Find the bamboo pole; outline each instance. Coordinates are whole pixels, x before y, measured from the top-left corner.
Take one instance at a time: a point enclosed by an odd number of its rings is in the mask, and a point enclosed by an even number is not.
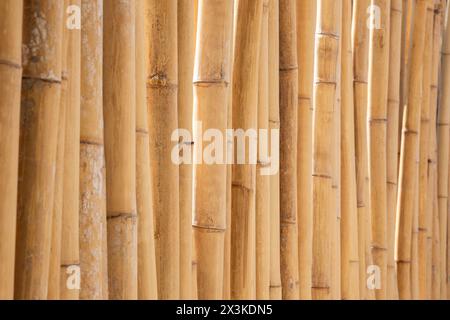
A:
[[[397,210],[396,217],[396,260],[398,273],[399,299],[410,299],[412,294],[411,283],[411,249],[412,229],[414,210],[415,187],[418,180],[416,166],[416,161],[418,157],[420,120],[420,107],[422,96],[422,82],[423,66],[421,62],[423,58],[424,50],[426,19],[416,18],[426,16],[428,4],[428,0],[417,0],[416,4],[413,30],[412,37],[412,47],[409,66],[408,99],[404,114],[401,151]]]
[[[386,298],[392,300],[398,299],[397,279],[395,265],[394,249],[395,241],[395,216],[397,196],[398,162],[398,146],[400,95],[400,74],[401,40],[402,18],[403,11],[402,0],[391,0],[390,21],[390,43],[388,94],[387,117],[387,163],[386,167],[387,189],[387,285]]]
[[[228,1],[201,1],[199,3],[199,14],[194,77],[194,117],[196,122],[201,120],[203,130],[214,129],[218,130],[225,136],[227,124],[229,74],[225,71],[229,71],[232,27],[232,3]],[[204,159],[205,163],[194,165],[194,215],[193,219],[194,237],[196,248],[198,274],[197,278],[199,299],[221,299],[223,292],[223,282],[224,234],[226,226],[226,182],[227,166],[222,162],[211,164]],[[195,143],[194,148],[194,158],[203,154],[202,143]],[[210,195],[215,194],[214,200]],[[218,17],[223,17],[219,21]]]
[[[258,159],[256,175],[256,298],[260,300],[269,300],[270,296],[270,236],[270,198],[270,176],[263,174],[263,170],[267,170],[271,165],[270,158],[267,158],[267,153],[260,154],[261,148],[258,153]],[[268,58],[268,29],[269,7],[269,0],[264,0],[261,33],[261,38],[259,62],[258,110],[258,121],[259,139],[263,139],[261,130],[266,130],[268,139],[269,135],[268,131],[269,125],[269,79],[268,75],[269,71]]]
[[[232,170],[232,177],[231,258],[231,299],[254,299],[256,289],[255,280],[255,187],[256,165],[247,162],[243,164],[234,164]],[[233,111],[233,129],[252,130],[257,130],[257,98],[260,36],[263,5],[263,0],[251,1],[244,0],[237,3],[237,13],[234,58],[232,99]],[[247,158],[254,156],[251,149],[235,149],[235,153],[239,152]]]
[[[17,224],[15,274],[15,287],[14,296],[18,299],[43,299],[47,297],[48,288],[51,236],[51,224],[54,195],[55,172],[60,95],[61,87],[61,74],[63,2],[57,2],[41,0],[29,0],[24,3],[23,59],[23,72],[19,161],[18,205]],[[41,38],[41,34],[46,34],[47,38]]]
[[[298,78],[296,20],[296,6],[295,1],[287,0],[282,0],[279,7],[280,21],[280,124],[280,235],[281,276],[283,299],[293,300],[299,297],[298,279],[299,275],[298,266],[297,194],[297,138],[298,132],[297,128],[298,114]]]
[[[351,47],[351,34],[352,12],[351,3],[347,1],[343,1],[342,18],[342,38],[341,69],[341,122],[342,126],[341,137],[341,200],[341,235],[340,239],[341,247],[341,271],[342,299],[347,300],[354,300],[360,298],[359,277],[358,232],[357,199],[356,194],[355,134],[354,125],[353,77],[353,61]]]
[[[269,55],[268,59],[269,69],[269,130],[280,130],[279,103],[279,0],[269,0],[269,24],[268,28],[269,44]],[[277,300],[282,298],[281,278],[280,269],[280,209],[279,166],[276,174],[270,177],[270,212],[271,217],[270,241],[270,299]]]
[[[108,261],[109,299],[136,299],[138,295],[137,271],[137,226],[136,203],[136,167],[135,106],[136,102],[135,83],[135,36],[134,32],[135,20],[135,0],[123,2],[112,0],[105,0],[104,8],[103,93],[105,132],[106,178],[107,202]]]
[[[147,64],[146,55],[148,48],[145,35],[145,10],[146,2],[143,0],[137,0],[136,3],[136,195],[138,220],[138,298],[141,300],[157,300],[157,280],[154,239],[153,210],[150,164],[148,120],[147,106],[146,77]],[[190,272],[191,264],[191,260],[189,255],[188,267]]]
[[[9,0],[0,2],[0,26],[4,44],[0,48],[0,81],[2,85],[0,89],[0,131],[0,171],[1,180],[0,185],[2,192],[0,196],[0,290],[0,300],[13,299],[14,285],[14,269],[16,224],[17,192],[19,139],[20,115],[20,88],[22,72],[21,50],[22,38],[23,6],[23,0]]]
[[[163,299],[177,299],[180,295],[180,281],[179,264],[180,260],[179,241],[179,166],[172,162],[171,155],[172,144],[171,135],[178,126],[177,99],[178,83],[177,58],[177,0],[164,1],[148,0],[146,9],[149,47],[149,58],[147,84],[150,143],[150,154],[152,173],[154,211],[156,241],[155,243],[158,280],[158,298]]]
[[[298,246],[299,268],[299,298],[303,300],[307,300],[311,299],[311,281],[312,247],[312,178],[311,174],[312,168],[312,102],[314,63],[314,40],[316,16],[316,9],[317,5],[316,1],[302,0],[297,2],[297,49],[299,74],[298,87],[298,127],[297,156],[297,180],[298,226]]]
[[[314,81],[314,111],[313,134],[313,197],[314,201],[313,206],[313,252],[312,275],[312,299],[330,299],[332,294],[331,281],[332,264],[331,253],[331,242],[334,241],[332,229],[335,222],[332,194],[333,162],[333,136],[328,134],[334,130],[334,115],[339,43],[339,22],[336,8],[341,8],[340,1],[328,0],[320,0],[318,4],[316,39]]]

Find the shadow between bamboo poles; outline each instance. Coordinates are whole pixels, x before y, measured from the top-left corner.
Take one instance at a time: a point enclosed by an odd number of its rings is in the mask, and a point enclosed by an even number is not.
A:
[[[135,36],[134,32],[135,20],[135,1],[120,2],[113,0],[105,0],[104,5],[104,27],[103,76],[105,136],[107,207],[108,257],[109,299],[137,299],[138,290],[137,275],[137,226],[136,203],[136,162],[135,107],[136,103],[135,84]]]
[[[136,194],[138,221],[138,299],[143,300],[157,300],[157,281],[154,236],[152,189],[151,180],[149,142],[146,82],[147,60],[147,54],[148,46],[145,31],[145,12],[146,2],[143,0],[136,0]],[[188,266],[190,272],[191,268],[191,261],[189,259]]]
[[[355,0],[353,9],[352,34],[352,42],[354,78],[353,82],[354,96],[355,128],[356,177],[357,185],[358,236],[360,263],[360,295],[361,299],[365,300],[374,298],[374,291],[367,288],[366,281],[366,275],[367,267],[372,265],[372,259],[370,247],[371,235],[371,220],[369,219],[368,202],[368,192],[367,125],[367,92],[368,70],[368,60],[369,30],[366,25],[367,19],[367,9],[370,4],[370,0]]]
[[[341,295],[343,300],[355,300],[360,298],[359,277],[358,232],[357,199],[356,192],[355,134],[354,123],[353,80],[353,60],[351,48],[351,36],[352,10],[351,3],[347,1],[343,1],[342,23],[341,84],[341,122],[342,126],[341,131],[341,183],[341,234],[340,238],[341,250]]]
[[[24,3],[24,14],[23,47],[24,51],[21,114],[21,127],[19,157],[19,173],[18,194],[15,275],[15,288],[14,295],[16,299],[46,299],[48,290],[49,264],[51,223],[53,207],[57,142],[60,94],[61,90],[61,74],[63,2],[29,0]],[[48,35],[44,40],[39,36],[44,33]]]
[[[0,89],[0,130],[0,148],[2,152],[0,156],[0,174],[2,178],[0,182],[0,188],[2,192],[0,196],[0,241],[1,245],[0,250],[0,300],[13,299],[14,293],[14,267],[16,232],[17,187],[20,120],[20,99],[22,68],[21,54],[23,13],[23,0],[7,0],[0,3],[0,29],[3,35],[3,44],[0,48],[0,81],[2,85]]]
[[[408,95],[408,102],[405,108],[402,135],[398,197],[396,220],[396,260],[398,273],[399,299],[411,299],[412,295],[411,280],[411,252],[412,246],[411,242],[412,236],[411,232],[413,223],[414,209],[415,187],[418,181],[418,172],[416,168],[416,162],[418,157],[419,145],[420,115],[420,110],[422,95],[422,84],[423,66],[422,62],[424,50],[426,19],[417,18],[426,16],[428,4],[428,0],[417,0],[413,25],[411,58],[409,62]]]
[[[299,298],[298,279],[298,242],[297,219],[297,138],[298,132],[297,128],[298,114],[298,78],[296,20],[296,1],[288,0],[282,0],[279,8],[280,24],[280,108],[280,205],[280,250],[281,268],[282,298],[291,300]]]
[[[152,172],[153,198],[155,218],[155,241],[158,281],[158,298],[163,299],[175,299],[179,298],[180,287],[179,282],[180,277],[179,270],[179,167],[171,161],[171,151],[174,146],[170,136],[178,127],[177,98],[178,84],[177,29],[177,0],[164,1],[150,0],[147,3],[147,19],[149,47],[149,57],[147,85],[150,143],[150,155]]]
[[[312,211],[312,119],[313,110],[312,105],[312,100],[314,65],[314,56],[315,34],[316,12],[317,5],[316,1],[302,0],[297,1],[297,9],[296,13],[297,21],[297,49],[299,73],[298,90],[298,129],[297,152],[297,184],[298,222],[298,246],[299,268],[299,298],[303,300],[311,300],[311,276],[312,254],[312,226],[313,222]]]
[[[233,164],[232,191],[232,240],[231,255],[231,299],[254,299],[256,290],[255,281],[255,186],[256,164]],[[257,98],[260,36],[263,4],[262,0],[255,1],[239,1],[236,13],[237,15],[233,75],[233,128],[246,130],[251,129],[257,130]],[[245,150],[247,158],[251,151]]]
[[[387,119],[387,163],[386,168],[387,190],[387,286],[386,299],[393,300],[398,299],[397,278],[394,254],[395,238],[395,216],[397,196],[398,162],[399,120],[400,76],[401,41],[402,19],[403,9],[402,4],[402,0],[391,0],[390,17],[390,44],[388,94]]]
[[[103,93],[102,89],[103,81],[102,65],[103,61],[103,11],[102,0],[82,0],[81,5],[82,20],[81,39],[81,102],[80,125],[80,207],[79,211],[80,217],[80,260],[81,278],[80,299],[86,300],[99,299],[108,299],[107,262],[107,255],[106,232],[107,228],[106,217],[106,182],[103,123]]]
[[[331,253],[331,242],[334,241],[332,229],[335,223],[335,219],[332,196],[333,142],[334,137],[328,134],[334,130],[334,115],[339,43],[339,22],[336,13],[336,8],[340,6],[339,1],[321,0],[318,4],[316,35],[314,94],[313,146],[313,243],[312,286],[312,299],[328,299],[332,298],[331,277],[332,268]]]

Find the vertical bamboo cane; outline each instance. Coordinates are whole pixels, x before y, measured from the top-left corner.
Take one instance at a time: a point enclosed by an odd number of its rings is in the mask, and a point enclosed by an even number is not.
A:
[[[334,214],[332,194],[333,142],[334,137],[328,133],[334,131],[334,115],[339,43],[339,23],[340,14],[336,15],[336,8],[341,8],[340,1],[330,0],[319,0],[318,7],[316,33],[316,39],[314,81],[314,109],[313,132],[313,217],[313,252],[312,275],[312,299],[330,299],[332,294],[331,281],[332,264],[331,253],[331,242],[334,241],[332,229],[336,218]]]
[[[282,0],[279,7],[280,21],[280,123],[280,220],[280,242],[282,294],[283,299],[298,299],[299,295],[298,282],[298,247],[297,214],[297,138],[298,132],[297,127],[298,115],[297,111],[298,105],[298,78],[296,20],[296,5],[294,0]]]
[[[299,73],[298,90],[298,130],[297,153],[297,181],[298,185],[297,192],[298,214],[298,240],[299,274],[299,298],[303,300],[307,299],[311,299],[311,276],[312,254],[312,178],[311,174],[312,170],[312,102],[314,63],[314,40],[316,16],[316,9],[317,5],[316,1],[302,0],[297,2],[297,49]]]
[[[238,2],[237,14],[233,75],[233,102],[233,129],[252,130],[257,130],[257,98],[260,36],[263,4],[262,0],[253,1],[242,0]],[[251,299],[255,297],[255,208],[256,165],[250,163],[233,165],[232,192],[232,219],[231,276],[231,299]],[[237,151],[248,159],[252,152],[250,147],[246,150],[234,148]],[[255,143],[254,138],[250,138],[250,143]]]
[[[179,297],[180,280],[179,267],[180,254],[179,247],[179,167],[171,160],[171,150],[172,146],[171,135],[178,126],[177,99],[178,84],[177,25],[177,0],[162,1],[156,0],[148,0],[146,9],[147,15],[149,50],[149,59],[147,85],[150,141],[150,154],[152,171],[153,199],[155,213],[156,255],[158,280],[158,298],[163,299],[175,299]]]
[[[342,23],[341,83],[341,121],[342,125],[341,138],[341,203],[341,213],[342,211],[341,224],[342,227],[340,240],[341,246],[341,271],[342,299],[347,300],[349,299],[354,300],[360,298],[359,277],[358,234],[357,200],[356,193],[356,179],[354,113],[353,88],[353,61],[351,47],[351,32],[352,12],[351,3],[347,1],[343,1]]]
[[[14,296],[18,299],[46,299],[48,288],[51,236],[51,224],[54,195],[55,172],[60,95],[61,87],[61,74],[63,3],[45,0],[27,0],[24,5],[23,59],[23,72],[19,161],[18,208],[15,272],[15,289]],[[46,34],[45,39],[40,36]]]
[[[438,205],[437,192],[433,199],[433,233],[432,238],[433,236],[432,257],[432,287],[431,300],[440,300],[440,286],[441,288],[440,279],[441,275],[440,264],[440,227]],[[433,188],[437,188],[436,184]]]
[[[109,298],[114,299],[136,299],[138,294],[137,271],[137,226],[136,203],[136,187],[135,183],[136,169],[135,105],[136,101],[135,82],[135,4],[134,0],[123,2],[112,0],[105,0],[104,8],[103,93],[105,128],[105,137],[107,208]]]
[[[3,44],[0,48],[0,83],[2,83],[0,90],[0,140],[0,174],[1,178],[0,187],[2,191],[0,199],[0,299],[13,299],[14,283],[14,268],[16,225],[17,191],[19,143],[20,109],[20,88],[22,71],[21,52],[23,12],[23,0],[8,0],[0,2],[0,30],[2,30]]]
[[[417,0],[416,4],[413,30],[412,37],[412,49],[409,64],[408,101],[404,113],[400,165],[398,197],[396,220],[396,260],[398,273],[399,299],[410,299],[412,294],[411,287],[411,249],[412,229],[414,210],[415,187],[418,180],[416,166],[416,161],[418,156],[419,142],[420,116],[420,107],[422,96],[422,82],[423,66],[421,62],[423,60],[426,20],[421,18],[427,15],[428,0]]]
[[[147,63],[146,58],[146,53],[148,49],[145,34],[145,8],[146,4],[145,0],[136,0],[136,195],[138,220],[138,298],[142,300],[153,300],[157,299],[157,281],[154,240],[153,211],[153,206],[151,189],[150,156],[149,149],[150,145],[149,139],[147,105],[146,78]],[[191,261],[189,259],[188,266],[190,272],[191,268]]]
[[[279,0],[270,0],[269,5],[269,56],[268,60],[269,68],[269,130],[280,130],[279,103]],[[279,176],[279,168],[277,168],[277,174],[271,176],[270,181],[270,212],[271,217],[270,244],[271,248],[270,259],[270,299],[278,300],[282,298],[280,266],[280,199]]]

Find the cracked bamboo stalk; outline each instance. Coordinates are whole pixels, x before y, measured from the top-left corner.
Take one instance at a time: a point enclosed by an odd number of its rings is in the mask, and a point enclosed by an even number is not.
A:
[[[231,253],[231,299],[255,299],[255,205],[256,165],[246,161],[246,164],[233,164],[232,182]],[[234,57],[232,99],[233,111],[233,129],[252,130],[257,130],[257,100],[260,36],[263,4],[262,0],[251,1],[247,0],[240,0],[235,14],[237,15]],[[256,156],[250,148],[235,148],[235,152],[245,156],[249,160],[250,156]]]
[[[312,100],[314,64],[314,57],[316,10],[317,5],[316,1],[302,0],[297,2],[297,48],[299,75],[298,88],[298,130],[297,153],[297,180],[298,226],[298,246],[299,268],[299,298],[303,300],[311,300],[311,281],[312,247],[312,178],[311,174],[312,166]]]
[[[218,130],[225,136],[228,114],[228,96],[230,52],[232,29],[232,2],[222,0],[208,1],[200,0],[199,7],[198,35],[196,49],[194,76],[194,118],[196,122],[201,121],[203,130],[214,129]],[[198,295],[199,299],[221,299],[223,294],[223,284],[224,234],[226,226],[226,183],[227,167],[221,159],[215,164],[208,163],[208,158],[201,164],[194,164],[194,215],[193,219],[194,235],[197,257],[197,271]],[[203,154],[202,145],[197,139],[203,137],[196,137],[197,142],[194,146],[194,158]],[[213,199],[210,193],[215,195]]]
[[[386,299],[393,300],[398,299],[397,279],[395,265],[394,251],[395,237],[395,216],[397,196],[398,162],[399,106],[400,92],[400,69],[401,47],[401,33],[403,8],[402,5],[402,0],[391,0],[390,20],[390,43],[388,96],[387,123],[387,163],[386,167],[387,189],[387,278]]]
[[[342,213],[341,222],[341,235],[340,239],[341,247],[341,275],[342,299],[347,300],[354,300],[360,298],[359,277],[358,226],[356,186],[355,140],[354,119],[353,82],[353,60],[351,48],[351,36],[352,10],[351,3],[343,0],[342,23],[341,84],[341,121],[342,125],[341,138],[341,201],[341,209]]]
[[[135,0],[123,2],[112,0],[104,0],[104,7],[103,96],[105,132],[106,179],[107,201],[108,264],[109,294],[109,299],[136,299],[138,295],[137,262],[137,225],[136,202],[136,163],[135,106],[136,102],[135,83]]]
[[[417,0],[414,16],[412,36],[412,47],[410,59],[408,62],[409,67],[408,78],[408,100],[404,112],[405,118],[403,122],[398,195],[396,218],[396,259],[398,275],[399,299],[411,299],[412,294],[411,281],[411,256],[412,244],[411,246],[414,209],[415,187],[418,181],[418,171],[416,170],[419,147],[420,113],[422,94],[422,84],[423,66],[422,62],[424,50],[426,19],[421,19],[426,15],[428,4],[428,0]]]
[[[15,286],[14,295],[16,299],[47,299],[48,289],[51,236],[51,223],[53,207],[58,126],[61,85],[61,73],[63,9],[63,2],[57,2],[46,0],[26,0],[24,4],[23,57],[23,73],[21,115],[21,125],[19,159],[18,202],[15,273]],[[40,36],[46,34],[45,39]]]
[[[194,62],[195,46],[194,19],[194,4],[192,0],[178,0],[178,85],[178,119],[179,127],[192,132],[193,106],[193,90],[192,83]],[[191,267],[193,239],[192,220],[192,180],[193,168],[192,164],[181,164],[179,169],[180,211],[180,299],[190,299],[192,291]],[[192,154],[193,141],[182,141],[186,144],[183,150],[190,149]]]
[[[7,0],[0,3],[0,30],[2,30],[3,44],[0,48],[0,81],[2,85],[0,89],[0,144],[0,174],[1,178],[0,187],[2,191],[0,199],[0,300],[13,299],[14,293],[14,267],[16,232],[17,187],[18,175],[18,164],[20,120],[20,101],[22,66],[21,53],[23,13],[23,0]]]
[[[136,112],[136,200],[138,219],[138,299],[143,300],[157,300],[157,281],[154,238],[153,211],[154,213],[152,200],[150,164],[148,118],[147,108],[146,75],[146,55],[148,48],[145,35],[145,8],[146,4],[145,0],[136,0]],[[191,267],[191,261],[189,260],[188,264],[189,272]]]
[[[313,168],[312,173],[313,183],[313,240],[312,285],[312,299],[331,299],[333,291],[331,285],[332,262],[331,255],[335,219],[332,196],[333,160],[333,136],[328,134],[334,130],[334,115],[337,73],[337,65],[339,45],[339,19],[336,14],[337,8],[341,8],[340,1],[328,0],[320,0],[318,4],[315,50],[314,89],[313,153]]]
[[[148,31],[149,53],[147,80],[147,84],[150,148],[155,228],[155,244],[158,290],[158,299],[177,299],[180,295],[180,281],[179,266],[180,258],[179,235],[179,166],[171,160],[171,150],[173,146],[171,135],[178,127],[177,97],[178,85],[177,22],[177,0],[162,1],[156,0],[148,0],[146,10]]]

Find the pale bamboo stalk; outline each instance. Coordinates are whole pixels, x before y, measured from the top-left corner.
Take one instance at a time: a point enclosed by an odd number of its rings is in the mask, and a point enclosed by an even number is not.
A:
[[[1,178],[0,185],[2,192],[0,196],[0,249],[0,300],[13,299],[14,293],[14,268],[16,225],[17,193],[18,167],[20,112],[20,100],[22,68],[21,53],[22,38],[23,0],[7,0],[0,3],[0,28],[2,32],[3,44],[0,48],[0,81],[2,85],[0,89],[0,120],[0,174]]]
[[[416,4],[412,37],[412,47],[410,60],[408,62],[409,67],[408,98],[407,104],[405,108],[402,135],[399,181],[398,197],[396,219],[396,254],[395,258],[397,263],[399,295],[400,299],[411,299],[411,249],[412,229],[414,210],[415,187],[418,180],[416,166],[419,148],[420,112],[422,93],[422,84],[423,66],[422,62],[424,50],[426,19],[422,19],[426,14],[429,0],[417,0]]]
[[[105,0],[104,5],[104,15],[103,86],[103,103],[104,107],[106,172],[108,252],[109,299],[136,299],[138,295],[137,266],[137,225],[136,202],[136,137],[135,133],[136,121],[135,107],[136,103],[135,82],[135,0],[125,2],[112,0]]]
[[[156,260],[158,279],[158,298],[163,299],[178,299],[180,294],[180,283],[179,264],[180,260],[179,235],[179,166],[172,162],[171,155],[172,146],[171,135],[178,127],[177,96],[178,87],[177,20],[177,0],[162,1],[156,0],[148,0],[146,9],[149,47],[149,57],[147,77],[147,86],[150,140],[150,154],[152,173],[153,195],[156,242],[155,241]]]
[[[246,162],[246,164],[234,164],[232,170],[232,176],[231,259],[231,299],[254,299],[256,294],[255,277],[255,206],[256,165]],[[239,1],[236,12],[237,18],[235,28],[235,39],[232,101],[233,111],[233,129],[252,130],[257,130],[257,100],[260,36],[263,5],[263,0],[251,1]],[[251,150],[240,150],[236,151],[249,157]]]
[[[376,298],[380,300],[386,299],[387,277],[387,197],[386,174],[386,161],[387,103],[389,72],[389,45],[390,23],[390,0],[375,0],[371,3],[379,8],[379,17],[374,18],[379,20],[380,24],[370,30],[369,58],[368,106],[368,135],[369,183],[369,189],[370,197],[369,201],[370,213],[372,224],[372,251],[373,263],[380,268],[380,288],[376,290]]]
[[[269,72],[269,130],[280,130],[279,100],[279,0],[270,0],[269,5],[269,58],[268,56]],[[280,267],[280,209],[279,166],[276,174],[270,177],[270,212],[271,217],[270,242],[271,249],[270,250],[270,299],[274,300],[278,300],[282,298],[282,293]]]
[[[256,179],[256,299],[263,300],[269,300],[270,296],[270,235],[270,206],[270,176],[262,174],[262,170],[267,170],[271,165],[270,159],[258,152]],[[269,0],[264,0],[261,33],[261,38],[259,62],[258,110],[258,121],[259,139],[264,139],[260,130],[265,130],[267,133],[266,137],[269,138],[269,79],[268,75],[269,71],[268,56],[268,29],[269,7]]]
[[[153,213],[153,205],[151,188],[151,182],[148,121],[147,104],[146,79],[147,62],[146,55],[148,48],[145,32],[145,10],[146,2],[143,0],[136,0],[136,195],[138,220],[138,298],[141,300],[157,300],[157,281],[154,236]],[[191,272],[191,258],[189,254],[188,271]],[[187,250],[191,249],[191,244],[189,241]]]
[[[63,6],[63,2],[59,2],[40,0],[29,0],[24,3],[23,59],[23,70],[20,147],[19,154],[18,212],[16,244],[15,285],[14,295],[16,299],[47,299],[48,289],[51,236],[51,223],[54,197],[55,175],[60,94],[61,90],[61,74]],[[47,38],[41,38],[41,34],[46,34]]]
[[[192,132],[193,106],[193,91],[192,84],[195,48],[194,17],[194,2],[191,0],[178,0],[178,23],[177,27],[178,37],[178,121],[179,127]],[[180,213],[180,299],[190,299],[192,291],[191,267],[193,239],[192,222],[192,176],[193,168],[192,164],[181,164],[179,169]],[[185,150],[189,148],[192,155],[192,141],[183,141]]]
[[[351,34],[352,12],[351,2],[343,1],[342,18],[342,35],[341,39],[342,43],[341,64],[341,121],[341,182],[341,234],[340,238],[341,248],[341,285],[342,299],[347,300],[354,300],[360,298],[359,275],[358,228],[356,185],[355,141],[354,111],[353,90],[353,60],[351,46]]]
[[[368,208],[368,186],[367,131],[367,92],[368,70],[369,29],[367,27],[367,9],[370,4],[370,0],[355,0],[353,10],[352,35],[352,41],[354,78],[353,82],[354,92],[355,136],[356,171],[358,219],[358,236],[360,264],[360,297],[365,300],[374,298],[374,292],[366,287],[366,271],[368,266],[372,265],[372,261],[370,245],[371,237],[371,223]]]
[[[397,279],[395,265],[394,249],[395,241],[395,216],[397,196],[398,162],[399,107],[400,91],[400,74],[401,40],[402,18],[403,11],[402,0],[391,0],[390,21],[390,44],[388,94],[387,119],[387,163],[386,167],[387,189],[387,280],[386,299],[394,300],[398,298]]]
[[[435,192],[433,200],[433,230],[432,263],[432,285],[431,300],[438,300],[441,298],[440,294],[441,290],[441,286],[440,279],[441,281],[440,258],[440,226],[438,205],[437,192]],[[437,186],[435,183],[434,187],[436,190]]]
[[[331,280],[332,266],[333,262],[331,258],[332,243],[334,235],[333,230],[336,219],[332,198],[333,162],[333,147],[334,137],[328,133],[334,131],[334,115],[339,43],[339,24],[340,14],[337,14],[337,8],[341,8],[341,1],[329,0],[320,0],[318,4],[315,51],[314,90],[313,152],[313,197],[314,201],[313,206],[313,252],[312,275],[312,299],[330,299],[332,295]]]
[[[228,119],[228,93],[230,62],[233,9],[231,2],[222,0],[208,1],[199,0],[199,14],[194,75],[194,118],[196,122],[201,120],[203,130],[216,129],[225,137]],[[194,235],[197,257],[197,271],[198,295],[199,299],[221,299],[223,294],[224,236],[226,225],[226,183],[227,167],[221,159],[218,163],[211,164],[204,159],[202,164],[194,164],[194,215],[193,219]],[[195,136],[194,159],[203,154],[201,137]],[[213,198],[208,194],[215,194]]]
[[[298,130],[297,153],[297,192],[298,214],[298,246],[299,268],[299,298],[303,300],[307,300],[311,299],[311,276],[312,254],[312,177],[311,175],[312,169],[312,104],[314,61],[314,50],[315,40],[314,40],[316,17],[316,9],[317,5],[316,1],[302,0],[297,2],[297,49],[299,74],[298,87]]]
[[[415,187],[415,195],[413,199],[414,204],[412,225],[411,236],[411,265],[410,269],[411,275],[410,282],[411,280],[411,300],[418,300],[419,294],[419,245],[419,180],[417,180]],[[416,171],[417,179],[419,179],[419,160],[416,160]]]

